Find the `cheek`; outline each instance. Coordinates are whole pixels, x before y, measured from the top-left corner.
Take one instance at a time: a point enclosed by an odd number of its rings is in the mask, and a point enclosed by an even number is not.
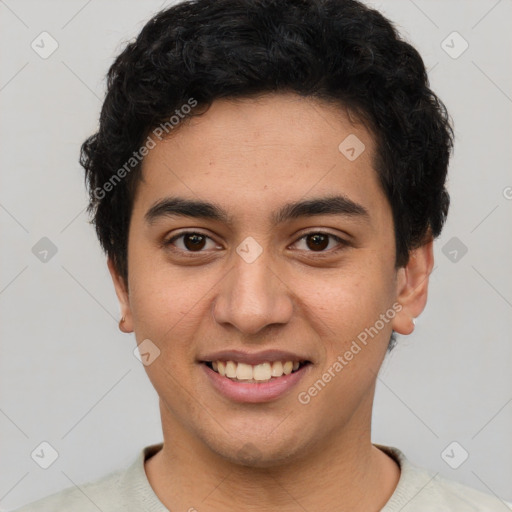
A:
[[[130,301],[134,324],[134,328],[137,338],[154,338],[162,343],[175,338],[194,323],[197,319],[201,305],[199,298],[192,287],[182,287],[180,283],[161,280],[152,282],[146,279],[143,284],[139,285],[133,293]]]
[[[321,323],[328,327],[326,334],[328,338],[338,339],[340,342],[348,337],[356,336],[361,330],[374,324],[380,314],[385,313],[390,306],[393,299],[393,287],[389,272],[384,272],[384,269],[379,267],[379,261],[368,269],[351,267],[346,270],[339,269],[321,277],[317,276],[308,280],[302,279],[301,294],[308,308]]]
[[[160,362],[164,362],[168,369],[173,368],[178,372],[185,371],[188,364],[193,365],[195,360],[194,339],[201,325],[208,320],[209,311],[208,306],[213,291],[212,286],[218,279],[197,267],[186,269],[172,268],[169,263],[155,260],[155,254],[145,254],[141,251],[133,250],[130,271],[130,304],[137,344],[148,338],[158,346],[161,352]],[[179,357],[180,365],[174,367]]]
[[[148,338],[158,340],[178,322],[186,313],[190,309],[188,297],[190,296],[189,289],[176,277],[176,273],[169,272],[169,267],[155,260],[155,251],[145,251],[138,247],[130,247],[129,254],[129,263],[130,308],[133,316],[134,328],[138,341]]]

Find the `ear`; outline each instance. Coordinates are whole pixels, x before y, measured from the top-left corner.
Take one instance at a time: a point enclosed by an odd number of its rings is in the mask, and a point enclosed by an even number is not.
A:
[[[397,301],[403,307],[395,316],[392,323],[393,330],[400,334],[407,335],[411,333],[414,329],[414,319],[419,316],[425,307],[427,300],[429,278],[434,264],[433,247],[433,239],[411,252],[410,253],[409,261],[406,266],[399,269],[397,275]]]
[[[119,275],[111,258],[109,256],[107,263],[109,271],[111,275],[120,307],[122,317],[124,317],[124,322],[120,321],[119,328],[122,332],[129,333],[133,332],[133,322],[127,288],[123,278]]]

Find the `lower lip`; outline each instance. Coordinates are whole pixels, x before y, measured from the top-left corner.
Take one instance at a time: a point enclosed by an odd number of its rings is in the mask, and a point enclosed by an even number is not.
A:
[[[237,381],[222,376],[210,368],[205,363],[200,363],[208,378],[216,390],[226,397],[236,402],[253,403],[267,402],[279,398],[298,384],[311,364],[306,364],[293,373],[259,383],[250,383],[241,381]]]

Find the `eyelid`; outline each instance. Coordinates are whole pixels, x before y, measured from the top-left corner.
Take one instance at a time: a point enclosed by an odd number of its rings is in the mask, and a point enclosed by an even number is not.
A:
[[[316,251],[310,250],[304,252],[317,255],[320,257],[325,256],[329,256],[351,245],[349,241],[343,238],[328,231],[326,231],[319,229],[311,230],[301,234],[299,237],[292,245],[294,245],[298,242],[311,235],[318,234],[325,235],[333,239],[338,243],[338,247],[332,249],[320,251]]]
[[[183,237],[187,235],[194,234],[200,235],[208,239],[218,245],[219,245],[212,237],[198,229],[189,229],[184,231],[183,231],[173,235],[169,238],[164,239],[162,243],[163,247],[172,246],[174,242],[178,239]],[[207,251],[183,251],[185,250],[174,248],[178,251],[182,253],[187,253],[192,254],[196,253],[199,254]]]
[[[320,255],[330,255],[337,252],[350,245],[350,242],[339,236],[327,231],[319,229],[302,232],[292,244],[293,246],[310,235],[319,234],[326,235],[336,241],[340,247],[334,249],[319,251],[314,251],[310,250],[305,252]],[[165,247],[170,246],[172,247],[175,241],[180,238],[190,234],[198,234],[216,243],[217,243],[213,238],[199,230],[189,230],[191,229],[177,233],[170,238],[164,240],[162,244]],[[192,255],[206,253],[209,251],[199,250],[201,251],[192,251],[184,250],[173,247],[173,250],[180,252],[182,254]]]

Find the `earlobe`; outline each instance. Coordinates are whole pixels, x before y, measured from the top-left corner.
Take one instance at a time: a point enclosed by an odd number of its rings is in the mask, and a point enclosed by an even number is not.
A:
[[[108,257],[107,264],[114,286],[119,303],[121,312],[121,319],[119,322],[119,328],[122,332],[127,333],[133,332],[133,323],[129,299],[129,296],[126,285],[123,278],[119,275],[111,258]]]
[[[415,320],[421,313],[424,309],[427,301],[429,277],[432,271],[434,262],[433,251],[433,240],[410,252],[409,260],[406,266],[399,269],[397,276],[397,302],[399,302],[402,308],[393,320],[393,329],[400,334],[408,335],[413,332],[415,324]]]

